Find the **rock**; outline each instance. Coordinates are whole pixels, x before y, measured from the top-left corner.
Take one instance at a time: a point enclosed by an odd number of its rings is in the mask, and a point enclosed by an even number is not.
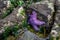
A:
[[[40,38],[35,34],[27,30],[26,30],[21,37],[22,38],[18,38],[18,40],[44,40],[49,39],[49,35],[47,38]]]
[[[47,16],[51,11],[51,9],[49,9],[47,4],[32,4],[31,7],[32,8],[35,10],[37,10],[37,11],[45,16]]]
[[[0,29],[2,27],[9,26],[9,27],[13,26],[17,23],[21,26],[23,18],[23,16],[21,16],[17,17],[17,15],[19,7],[18,7],[14,9],[11,14],[6,17],[5,18],[0,20]]]

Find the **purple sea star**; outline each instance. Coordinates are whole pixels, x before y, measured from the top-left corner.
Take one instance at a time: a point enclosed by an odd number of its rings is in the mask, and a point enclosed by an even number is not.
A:
[[[38,31],[39,29],[37,25],[42,25],[46,23],[43,21],[38,20],[37,17],[37,13],[34,11],[33,10],[31,15],[29,15],[28,23],[32,25],[35,30]]]

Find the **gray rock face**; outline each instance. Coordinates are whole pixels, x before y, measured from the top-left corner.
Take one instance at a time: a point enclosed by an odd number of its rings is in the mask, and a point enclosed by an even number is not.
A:
[[[53,12],[52,11],[50,8],[49,9],[47,4],[34,4],[36,5],[32,4],[31,8],[32,8],[38,11],[42,14],[46,16],[50,15],[51,16]],[[53,8],[55,4],[57,8],[57,12],[55,18],[55,23],[59,24],[60,26],[60,0],[55,1],[57,0],[46,0],[53,4]],[[56,2],[56,4],[53,3]],[[50,6],[52,7],[51,4]],[[51,12],[52,12],[52,13],[51,14]],[[49,17],[48,16],[48,18],[49,18]]]
[[[49,6],[46,4],[32,4],[31,7],[32,8],[36,10],[40,13],[44,15],[45,16],[49,16],[47,15],[51,14],[51,9],[47,7]]]
[[[46,38],[39,38],[38,36],[31,32],[27,30],[28,31],[25,31],[21,38],[18,38],[18,40],[44,40],[48,39],[48,37]]]
[[[22,19],[22,16],[17,17],[18,10],[19,8],[18,7],[14,9],[11,14],[6,17],[5,18],[0,20],[0,22],[2,25],[3,27],[3,24],[10,22],[9,21],[13,23],[19,22],[18,23],[22,21],[23,17]]]
[[[6,17],[5,18],[0,20],[0,32],[2,28],[2,27],[9,26],[10,26],[10,27],[15,25],[16,23],[21,24],[22,19],[23,20],[22,16],[17,17],[16,15],[17,15],[19,7],[18,7],[14,9],[11,14]]]
[[[48,19],[48,15],[51,15],[52,10],[50,8],[49,9],[47,4],[39,4],[41,3],[37,4],[34,3],[29,7],[39,12],[38,14],[37,12],[38,18],[38,19],[46,21],[47,23]],[[43,19],[41,19],[41,18],[42,18]]]

